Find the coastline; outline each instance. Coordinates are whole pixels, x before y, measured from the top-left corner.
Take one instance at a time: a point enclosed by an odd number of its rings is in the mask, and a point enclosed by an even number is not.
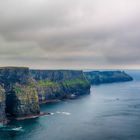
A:
[[[18,121],[30,119],[34,119],[42,116],[51,115],[51,113],[41,112],[40,114],[36,115],[30,115],[23,117],[18,117],[14,119]]]
[[[41,104],[54,103],[61,102],[61,100],[59,99],[53,99],[51,100],[40,101],[39,103],[41,106]]]

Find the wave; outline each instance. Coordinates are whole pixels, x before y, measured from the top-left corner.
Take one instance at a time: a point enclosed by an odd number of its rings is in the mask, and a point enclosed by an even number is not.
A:
[[[2,125],[4,126],[0,126],[0,131],[24,131],[22,127],[21,126],[17,127],[13,126],[8,126]]]
[[[59,114],[70,115],[72,114],[68,112],[62,112],[58,111],[55,113]]]
[[[67,115],[71,115],[71,113],[67,112],[62,112],[62,114]]]

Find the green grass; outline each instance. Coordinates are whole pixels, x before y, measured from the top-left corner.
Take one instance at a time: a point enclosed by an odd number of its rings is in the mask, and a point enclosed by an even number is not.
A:
[[[89,82],[83,79],[72,79],[74,80],[69,80],[65,81],[61,84],[64,84],[62,85],[71,86],[69,87],[78,85],[83,86],[88,86],[89,84]]]
[[[20,87],[16,86],[14,86],[14,91],[18,94],[23,92],[23,91]]]
[[[62,85],[66,87],[73,87],[78,85],[81,86],[88,86],[89,84],[89,82],[87,80],[79,78],[76,79],[68,80],[60,82],[55,82],[47,80],[41,80],[36,83],[33,83],[29,86],[33,87],[37,86],[44,87],[51,87],[62,86]]]
[[[37,85],[40,86],[52,86],[50,87],[54,86],[57,86],[59,84],[56,82],[54,82],[46,80],[41,80],[37,82]]]

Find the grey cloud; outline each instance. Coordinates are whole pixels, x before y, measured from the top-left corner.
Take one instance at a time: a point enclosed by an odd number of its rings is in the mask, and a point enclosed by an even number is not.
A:
[[[140,34],[139,27],[140,29],[140,20],[139,16],[140,12],[139,8],[140,4],[140,0],[120,0],[116,1],[112,0],[108,0],[104,1],[100,0],[70,0],[53,0],[55,1],[43,0],[38,1],[30,0],[10,0],[3,1],[1,0],[0,11],[0,64],[3,65],[22,65],[38,68],[83,68],[117,68],[121,67],[130,68],[135,65],[135,68],[140,68],[140,46],[140,42],[139,38]]]

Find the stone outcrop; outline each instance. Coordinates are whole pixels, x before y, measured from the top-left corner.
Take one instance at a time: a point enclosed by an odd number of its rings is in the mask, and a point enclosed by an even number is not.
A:
[[[106,83],[122,82],[131,81],[134,79],[123,71],[91,71],[89,72],[84,72],[84,73],[86,77],[92,85],[96,85]]]

